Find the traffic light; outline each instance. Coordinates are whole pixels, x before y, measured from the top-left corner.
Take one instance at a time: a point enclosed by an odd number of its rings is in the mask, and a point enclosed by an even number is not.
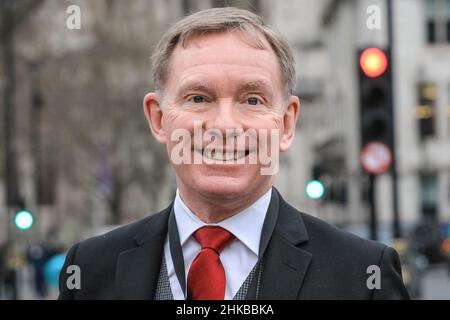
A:
[[[323,182],[321,181],[321,177],[323,173],[323,171],[320,165],[314,165],[312,169],[312,179],[308,181],[305,189],[306,193],[307,196],[312,199],[316,199],[316,200],[320,199],[324,196],[325,192],[325,186]]]
[[[310,180],[307,184],[306,189],[306,193],[309,198],[314,199],[318,199],[322,198],[325,192],[325,189],[323,183],[319,180]]]
[[[17,212],[14,217],[14,223],[17,228],[21,230],[27,230],[31,228],[34,223],[34,218],[32,214],[28,211],[26,210],[22,210],[18,212]]]
[[[390,56],[389,49],[384,49],[373,47],[369,47],[358,50],[359,82],[360,88],[359,92],[360,108],[360,122],[361,144],[362,148],[371,142],[380,142],[391,148],[393,143],[393,114],[392,105],[392,82],[390,68]]]

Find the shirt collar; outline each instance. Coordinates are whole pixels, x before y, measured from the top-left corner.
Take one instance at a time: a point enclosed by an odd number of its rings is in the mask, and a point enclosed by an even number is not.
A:
[[[238,213],[216,224],[207,224],[200,220],[186,205],[181,198],[177,188],[174,204],[174,210],[180,241],[182,246],[196,230],[206,225],[219,226],[229,231],[255,254],[258,257],[260,240],[263,226],[268,207],[271,199],[272,187],[267,192],[249,207]]]

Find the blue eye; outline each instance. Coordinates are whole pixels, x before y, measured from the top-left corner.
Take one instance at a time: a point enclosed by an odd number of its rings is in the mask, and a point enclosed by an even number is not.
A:
[[[251,105],[257,105],[259,102],[258,98],[252,97],[253,98],[248,98],[247,101],[248,104]]]
[[[196,95],[198,96],[194,96],[190,99],[192,99],[194,103],[200,103],[204,102],[204,98],[201,96],[200,96]]]

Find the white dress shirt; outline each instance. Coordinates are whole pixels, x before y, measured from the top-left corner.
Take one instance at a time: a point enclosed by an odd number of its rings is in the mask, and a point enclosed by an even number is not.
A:
[[[187,287],[187,278],[188,272],[193,260],[201,250],[200,244],[194,239],[193,234],[196,230],[206,225],[219,226],[231,232],[236,238],[220,253],[220,258],[224,268],[226,276],[225,300],[232,300],[258,261],[259,245],[264,221],[271,197],[272,187],[266,193],[248,208],[235,215],[216,224],[207,224],[200,220],[185,204],[181,198],[177,189],[174,205],[174,211],[180,240],[184,259],[186,282],[185,287]],[[179,282],[175,272],[174,266],[170,251],[169,238],[167,235],[165,242],[164,252],[172,295],[175,300],[184,300],[185,298]]]

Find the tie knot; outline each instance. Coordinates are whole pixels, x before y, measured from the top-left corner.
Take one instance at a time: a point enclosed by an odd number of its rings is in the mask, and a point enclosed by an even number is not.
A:
[[[196,231],[194,234],[194,238],[199,242],[202,248],[208,248],[212,249],[218,253],[219,253],[235,238],[233,234],[221,227],[211,226],[204,226]]]

